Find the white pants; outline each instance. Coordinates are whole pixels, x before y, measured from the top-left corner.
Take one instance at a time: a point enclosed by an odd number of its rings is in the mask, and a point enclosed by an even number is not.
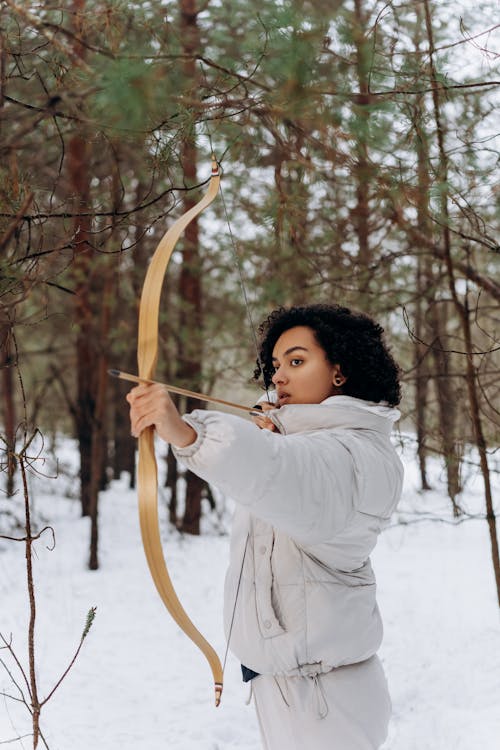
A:
[[[386,680],[380,660],[375,656],[364,662],[337,668],[328,673],[312,677],[279,677],[260,675],[252,680],[253,692],[264,750],[377,750],[386,738],[391,709],[391,704]]]

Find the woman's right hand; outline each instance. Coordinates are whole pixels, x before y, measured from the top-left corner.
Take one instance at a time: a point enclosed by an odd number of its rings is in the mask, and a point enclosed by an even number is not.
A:
[[[264,412],[276,409],[277,408],[276,404],[272,404],[265,401],[259,403],[256,409],[260,408],[263,413],[262,415],[254,413],[252,413],[251,417],[253,422],[261,429],[265,429],[271,431],[278,431],[277,427],[272,421],[272,420],[264,415]]]
[[[131,432],[134,437],[138,437],[146,427],[154,426],[158,435],[166,442],[170,443],[180,448],[188,446],[195,442],[197,435],[196,431],[182,419],[166,388],[159,384],[142,384],[132,389],[126,397],[130,407]]]

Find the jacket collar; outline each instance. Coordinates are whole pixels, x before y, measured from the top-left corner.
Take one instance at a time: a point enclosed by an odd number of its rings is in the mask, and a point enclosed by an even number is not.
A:
[[[369,429],[389,435],[395,422],[400,418],[399,410],[380,403],[371,402],[349,396],[340,395],[329,397],[319,404],[288,404],[278,409],[266,412],[266,416],[270,418],[283,435],[307,432],[323,429]]]

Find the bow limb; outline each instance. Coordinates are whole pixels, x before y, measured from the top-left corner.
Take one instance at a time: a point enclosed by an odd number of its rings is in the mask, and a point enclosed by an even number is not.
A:
[[[175,621],[204,654],[212,670],[215,686],[215,705],[219,706],[223,683],[223,672],[221,663],[215,651],[193,624],[184,609],[174,589],[163,554],[159,529],[158,508],[158,487],[157,466],[154,448],[154,426],[142,431],[139,440],[138,485],[140,526],[143,544],[150,571],[159,594],[167,609]],[[160,298],[164,277],[177,240],[191,221],[213,201],[219,191],[220,175],[217,163],[212,161],[212,175],[208,190],[199,202],[177,220],[161,239],[149,265],[142,291],[139,312],[138,363],[139,377],[146,379],[153,379],[158,351],[158,327]]]

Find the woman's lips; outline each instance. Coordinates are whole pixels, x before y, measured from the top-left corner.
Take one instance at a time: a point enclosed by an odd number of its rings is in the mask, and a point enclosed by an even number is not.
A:
[[[278,401],[281,406],[284,402],[290,398],[290,394],[286,393],[279,393],[278,396]]]

